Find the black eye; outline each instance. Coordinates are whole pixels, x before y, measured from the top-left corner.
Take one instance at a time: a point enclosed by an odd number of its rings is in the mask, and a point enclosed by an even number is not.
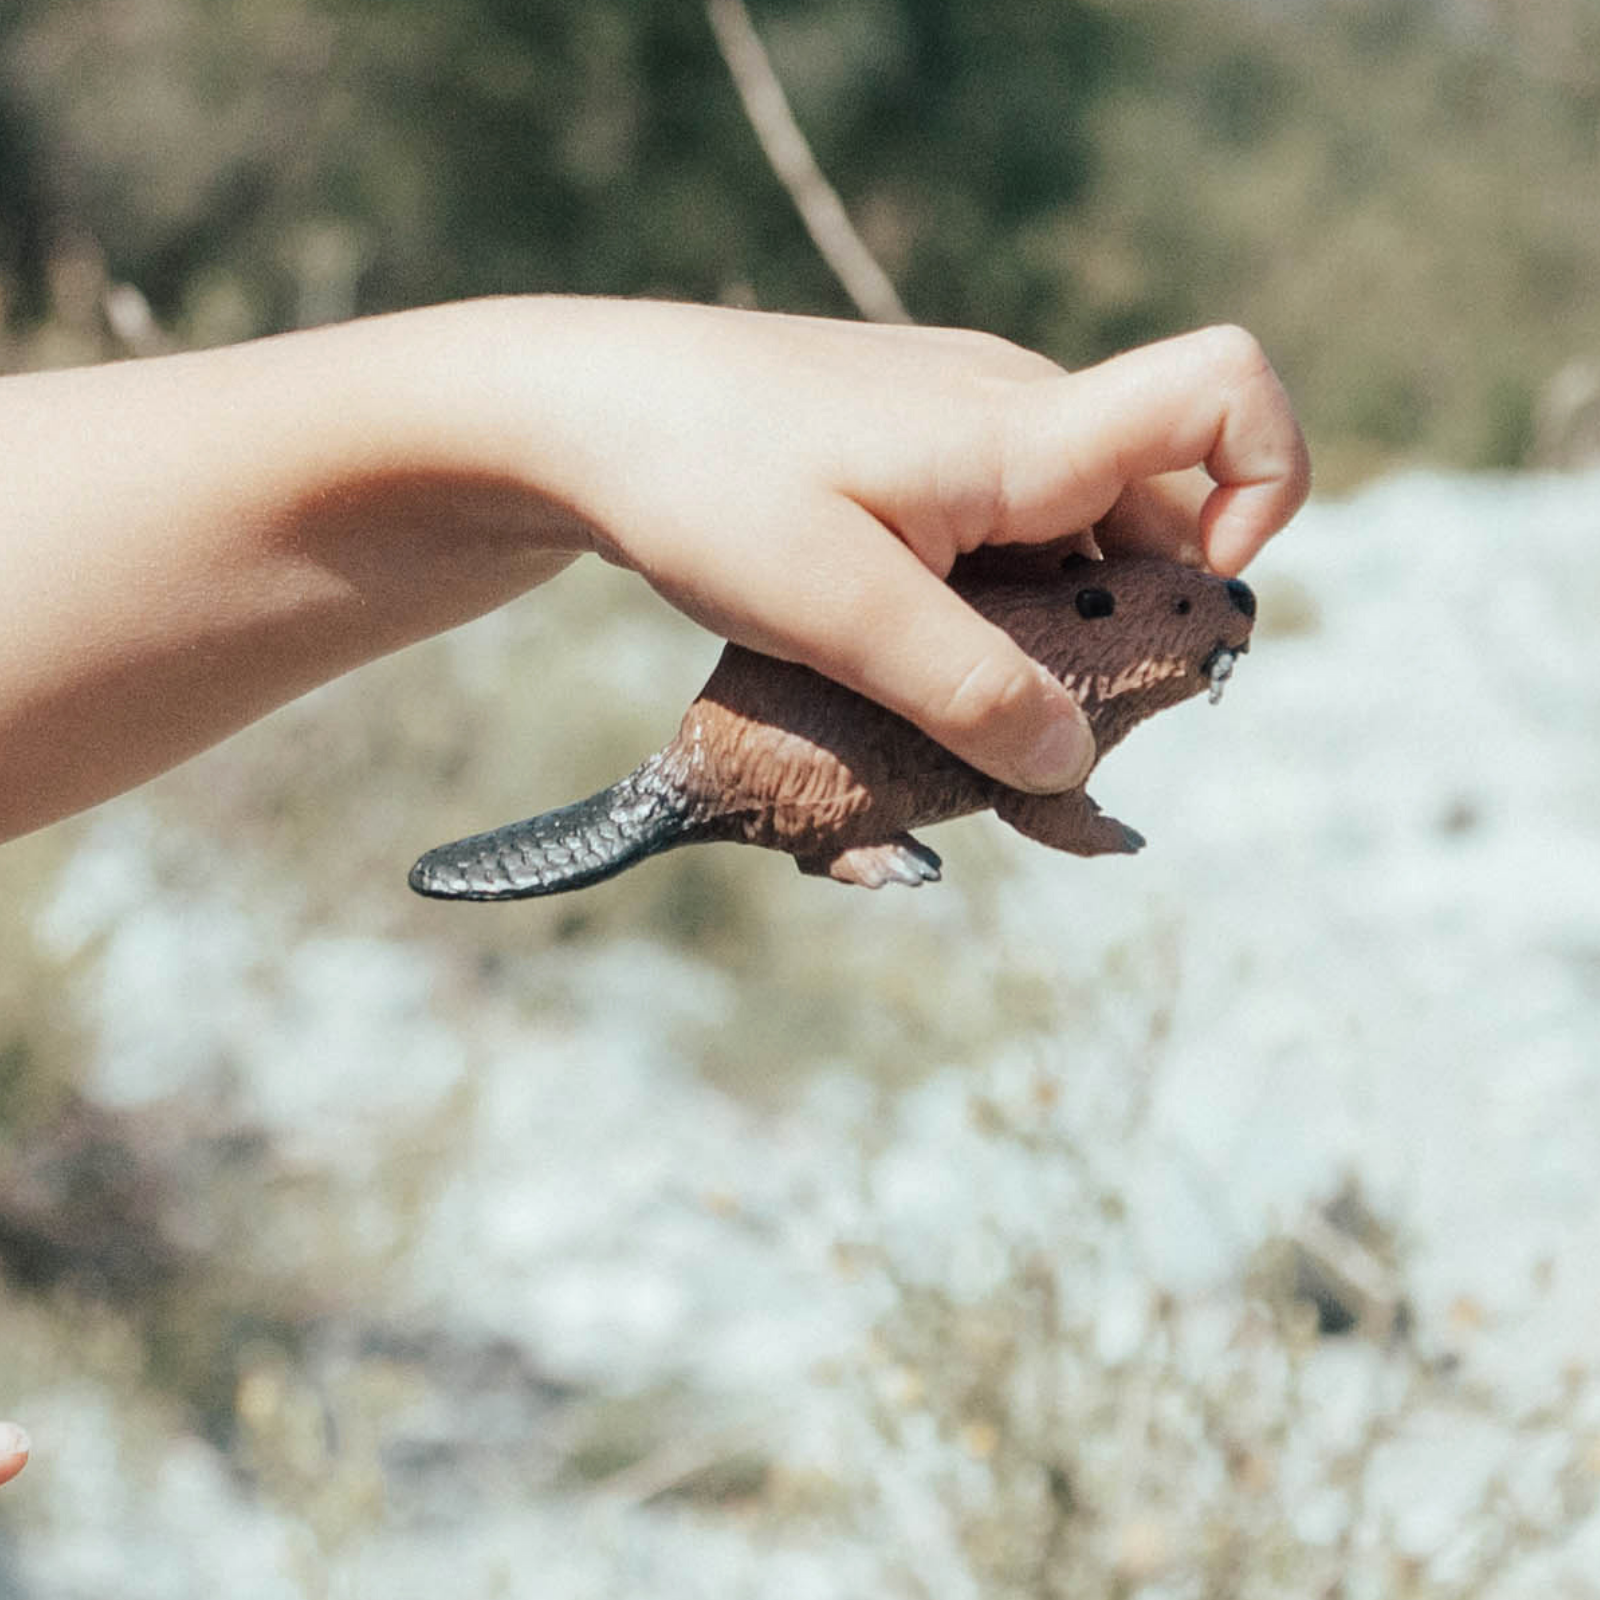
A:
[[[1186,597],[1179,597],[1174,604],[1175,615],[1186,616],[1192,611],[1192,601]]]
[[[1080,616],[1086,620],[1091,620],[1110,616],[1114,613],[1115,603],[1113,595],[1107,590],[1100,588],[1086,588],[1077,592],[1075,599],[1076,608]]]

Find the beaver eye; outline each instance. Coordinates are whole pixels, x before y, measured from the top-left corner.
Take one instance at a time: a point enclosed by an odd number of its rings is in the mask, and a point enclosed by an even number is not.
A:
[[[1186,597],[1179,597],[1174,604],[1174,613],[1179,616],[1187,616],[1192,611],[1192,601]]]
[[[1115,608],[1115,599],[1109,591],[1102,588],[1086,588],[1077,592],[1075,599],[1076,608],[1080,616],[1086,620],[1092,620],[1112,615]]]

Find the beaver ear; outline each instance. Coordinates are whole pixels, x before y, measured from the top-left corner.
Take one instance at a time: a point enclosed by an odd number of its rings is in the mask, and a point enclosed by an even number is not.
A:
[[[1096,564],[1094,558],[1081,551],[1073,551],[1062,557],[1059,563],[1060,570],[1067,573],[1076,573],[1087,567]]]

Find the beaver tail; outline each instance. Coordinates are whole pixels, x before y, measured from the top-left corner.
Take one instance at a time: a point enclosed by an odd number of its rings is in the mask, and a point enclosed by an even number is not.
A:
[[[431,849],[412,866],[408,882],[418,894],[438,898],[484,901],[542,896],[583,888],[620,873],[646,857],[689,841],[698,835],[682,794],[667,780],[657,757],[588,799]]]

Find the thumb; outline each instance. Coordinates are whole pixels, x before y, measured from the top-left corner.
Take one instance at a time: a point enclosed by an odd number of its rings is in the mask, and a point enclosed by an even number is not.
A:
[[[1094,741],[1085,716],[1074,698],[998,626],[984,618],[859,505],[836,501],[824,518],[809,519],[806,560],[786,567],[782,602],[761,619],[746,612],[743,642],[810,666],[903,716],[957,756],[1010,786],[1030,792],[1058,792],[1081,783],[1094,763]]]
[[[938,742],[972,764],[1017,790],[1052,794],[1082,784],[1095,762],[1095,743],[1086,718],[1077,702],[1042,665],[1026,655],[1001,629],[981,618],[947,588],[957,606],[976,621],[940,626],[939,605],[929,604],[924,626],[945,645],[937,661],[903,686],[908,698],[904,714]],[[901,686],[886,681],[872,696],[891,705]]]

